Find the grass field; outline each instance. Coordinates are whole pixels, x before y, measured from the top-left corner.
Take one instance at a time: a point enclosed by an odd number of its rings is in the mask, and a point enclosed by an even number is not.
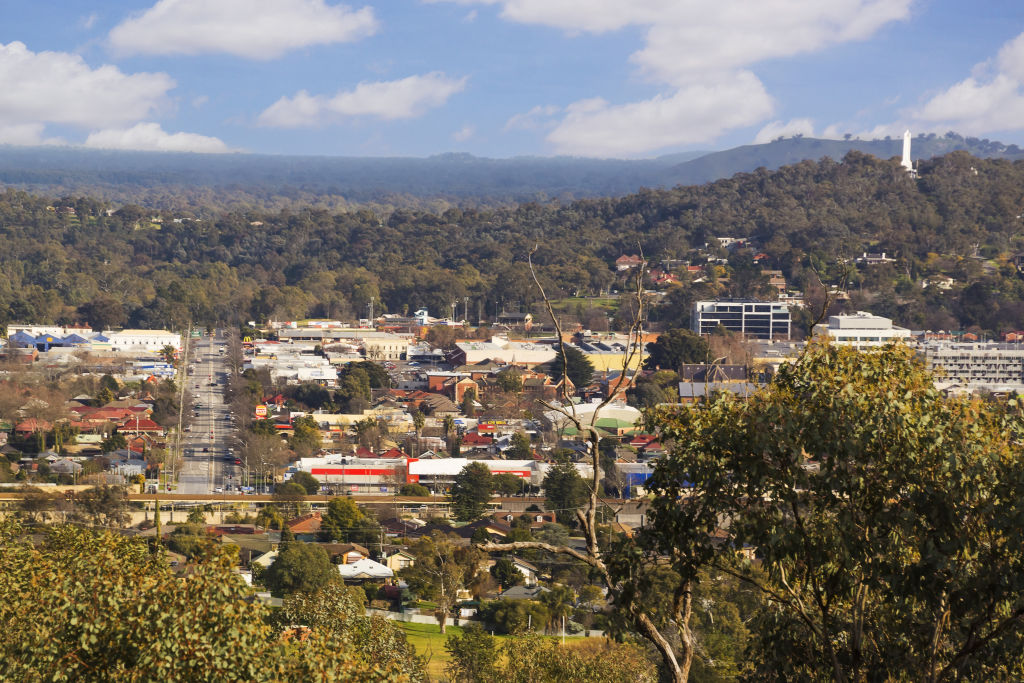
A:
[[[444,646],[449,634],[462,634],[462,628],[448,624],[446,628],[446,634],[442,635],[437,624],[424,624],[397,622],[405,632],[409,642],[415,646],[417,654],[428,660],[427,671],[433,681],[442,678],[450,657]]]

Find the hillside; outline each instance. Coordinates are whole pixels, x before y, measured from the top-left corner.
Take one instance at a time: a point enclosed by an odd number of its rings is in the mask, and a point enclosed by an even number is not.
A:
[[[495,209],[332,211],[312,206],[280,210],[219,211],[205,208],[203,221],[130,205],[117,210],[96,198],[58,200],[10,190],[0,193],[0,321],[88,321],[95,325],[182,326],[190,319],[198,323],[312,316],[359,317],[373,299],[375,311],[403,312],[425,307],[437,315],[463,300],[473,322],[490,319],[498,309],[521,310],[537,304],[538,295],[524,259],[531,249],[542,280],[553,297],[586,297],[622,287],[624,277],[613,268],[615,258],[641,248],[654,265],[669,258],[682,283],[668,287],[650,312],[653,323],[685,326],[691,302],[698,297],[768,295],[766,269],[781,271],[789,289],[815,296],[819,279],[850,291],[849,307],[887,315],[911,329],[976,328],[995,332],[1020,329],[1024,311],[1024,283],[1013,258],[1024,249],[1019,217],[1024,211],[1024,161],[980,159],[959,151],[922,163],[915,181],[894,161],[851,151],[840,163],[829,159],[740,174],[713,183],[560,204],[530,203]],[[886,251],[895,262],[855,269],[853,259],[865,251]],[[754,249],[721,250],[715,237],[746,239]],[[574,315],[593,318],[581,300]],[[943,278],[943,289],[923,286],[935,277]],[[700,267],[696,275],[682,267],[686,262]]]
[[[440,212],[451,206],[499,206],[530,201],[570,201],[581,198],[625,195],[643,189],[707,183],[761,167],[771,170],[805,160],[841,159],[852,149],[884,159],[900,155],[899,140],[827,140],[792,138],[710,153],[694,152],[641,160],[607,160],[561,157],[519,157],[508,159],[486,159],[458,153],[422,158],[368,158],[276,156],[245,154],[209,155],[111,151],[53,147],[35,148],[0,146],[0,185],[54,196],[87,195],[118,203],[132,203],[158,209],[273,209],[311,205],[340,210],[358,205],[429,209]],[[1024,152],[1014,146],[952,135],[915,138],[914,159],[927,159],[960,150],[981,158],[1024,158]]]

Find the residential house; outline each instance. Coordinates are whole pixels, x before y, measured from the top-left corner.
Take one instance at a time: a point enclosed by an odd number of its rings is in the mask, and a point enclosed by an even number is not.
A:
[[[394,571],[388,566],[367,558],[363,558],[353,562],[338,564],[337,567],[340,575],[347,582],[360,583],[366,581],[376,581],[394,578]]]
[[[639,256],[634,254],[630,255],[623,254],[615,260],[615,268],[617,272],[627,271],[633,268],[640,267],[643,263],[643,259]]]
[[[414,565],[416,560],[415,556],[405,550],[400,549],[386,555],[384,559],[384,564],[396,574],[402,570]]]

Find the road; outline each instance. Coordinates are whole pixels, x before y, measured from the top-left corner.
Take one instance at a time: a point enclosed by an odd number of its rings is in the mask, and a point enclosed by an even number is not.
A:
[[[227,340],[219,336],[193,340],[196,346],[192,361],[189,365],[188,386],[192,393],[194,404],[185,408],[193,411],[192,429],[185,434],[183,465],[179,476],[177,492],[183,494],[209,494],[235,490],[239,480],[239,468],[226,459],[233,430],[223,398],[223,393],[228,371],[225,355],[219,353]]]

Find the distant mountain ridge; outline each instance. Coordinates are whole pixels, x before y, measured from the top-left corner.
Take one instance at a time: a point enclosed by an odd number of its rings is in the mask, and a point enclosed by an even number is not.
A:
[[[772,170],[785,165],[828,157],[839,160],[853,149],[882,158],[900,156],[902,140],[836,140],[795,137],[714,152],[689,152],[642,160],[594,159],[566,157],[521,157],[494,159],[454,153],[422,158],[279,156],[248,154],[220,155],[92,150],[81,148],[0,146],[0,185],[51,195],[95,195],[112,201],[168,208],[177,201],[199,205],[215,191],[226,205],[265,205],[284,202],[312,202],[329,198],[345,203],[423,204],[435,199],[456,203],[487,204],[624,195],[640,189],[702,184],[762,167]],[[1015,146],[951,134],[920,136],[913,140],[913,158],[926,159],[960,149],[978,157],[1022,159],[1024,151]]]

